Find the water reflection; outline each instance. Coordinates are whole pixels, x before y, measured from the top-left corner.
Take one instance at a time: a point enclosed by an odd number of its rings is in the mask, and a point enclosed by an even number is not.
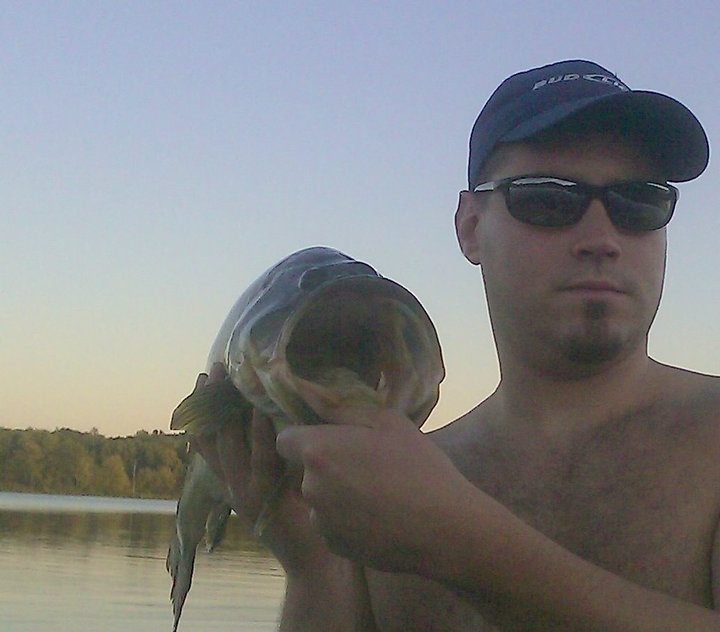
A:
[[[168,596],[171,581],[165,570],[164,560],[174,525],[174,516],[169,513],[144,513],[149,506],[135,500],[132,512],[93,511],[92,500],[84,500],[84,508],[53,510],[4,509],[0,494],[0,629],[9,632],[58,632],[82,629],[112,632],[171,630],[171,617]],[[196,565],[195,579],[181,623],[180,632],[232,630],[273,631],[283,588],[282,574],[275,560],[251,538],[238,519],[231,519],[224,542],[212,556],[201,552]]]
[[[53,547],[81,545],[90,548],[99,543],[131,549],[155,549],[167,542],[167,535],[172,530],[172,518],[167,516],[146,514],[121,514],[39,513],[1,512],[0,517],[0,537],[33,546],[42,545]]]

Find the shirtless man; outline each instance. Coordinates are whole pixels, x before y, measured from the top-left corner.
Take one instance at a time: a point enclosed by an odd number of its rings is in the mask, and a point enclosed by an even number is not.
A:
[[[288,572],[281,631],[475,632],[489,630],[720,631],[720,379],[659,364],[647,356],[647,336],[661,296],[666,256],[666,226],[676,198],[667,181],[682,182],[698,177],[708,162],[708,145],[703,129],[688,109],[666,96],[631,91],[607,70],[589,62],[567,61],[512,76],[499,87],[477,119],[471,139],[468,191],[461,192],[456,218],[458,241],[467,260],[481,267],[501,369],[501,379],[494,393],[463,417],[433,433],[421,434],[397,410],[329,409],[308,394],[308,401],[329,424],[285,429],[276,439],[267,420],[256,416],[252,447],[244,446],[239,431],[230,427],[198,447],[228,482],[240,511],[254,521],[265,496],[275,485],[286,461],[302,467],[303,475],[286,492],[283,504],[262,537]]]

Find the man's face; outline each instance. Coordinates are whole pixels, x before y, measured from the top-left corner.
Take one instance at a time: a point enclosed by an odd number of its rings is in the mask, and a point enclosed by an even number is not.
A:
[[[660,300],[665,266],[666,229],[644,232],[621,231],[613,226],[601,201],[593,200],[579,223],[563,228],[544,228],[524,224],[509,215],[501,192],[463,193],[457,215],[458,239],[467,258],[482,267],[489,308],[501,362],[513,357],[547,371],[592,373],[640,348],[645,353],[647,334]],[[599,136],[591,136],[577,142],[551,146],[516,144],[503,146],[490,158],[488,181],[512,176],[533,175],[556,176],[598,185],[631,180],[659,180],[648,160],[627,144]]]

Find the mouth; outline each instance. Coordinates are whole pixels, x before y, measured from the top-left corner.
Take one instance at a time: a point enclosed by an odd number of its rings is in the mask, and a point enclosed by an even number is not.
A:
[[[600,291],[622,293],[618,286],[610,282],[596,281],[585,281],[570,285],[568,289],[572,290],[576,289],[581,290],[596,291]]]
[[[561,287],[562,291],[574,294],[597,298],[615,296],[626,294],[620,285],[610,281],[598,280],[581,280],[583,281],[574,282]]]

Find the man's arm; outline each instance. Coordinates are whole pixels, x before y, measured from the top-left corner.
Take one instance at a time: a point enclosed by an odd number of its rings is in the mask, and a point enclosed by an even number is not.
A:
[[[714,538],[711,562],[711,577],[713,602],[715,610],[720,611],[720,520],[717,525]]]
[[[390,572],[407,572],[425,576],[462,592],[489,620],[506,622],[509,627],[522,623],[522,629],[548,629],[608,632],[720,631],[720,613],[639,586],[577,557],[535,530],[466,480],[437,446],[395,411],[364,411],[360,409],[317,410],[331,424],[287,429],[278,436],[278,449],[286,459],[304,465],[303,494],[314,510],[315,522],[332,550],[367,566]]]
[[[301,572],[287,573],[286,592],[283,606],[279,632],[320,632],[324,630],[330,632],[341,630],[349,632],[377,632],[371,609],[364,569],[346,559],[330,555],[323,563],[312,568],[308,567]]]
[[[488,593],[497,596],[492,601],[506,605],[510,621],[523,623],[530,629],[549,629],[608,632],[676,632],[680,631],[717,632],[720,628],[720,615],[716,612],[640,586],[600,568],[569,552],[527,525],[499,504],[486,497],[479,502],[464,505],[464,511],[455,513],[453,531],[457,536],[447,538],[447,547],[430,562],[431,572],[438,581],[461,590],[482,609],[487,603]]]

